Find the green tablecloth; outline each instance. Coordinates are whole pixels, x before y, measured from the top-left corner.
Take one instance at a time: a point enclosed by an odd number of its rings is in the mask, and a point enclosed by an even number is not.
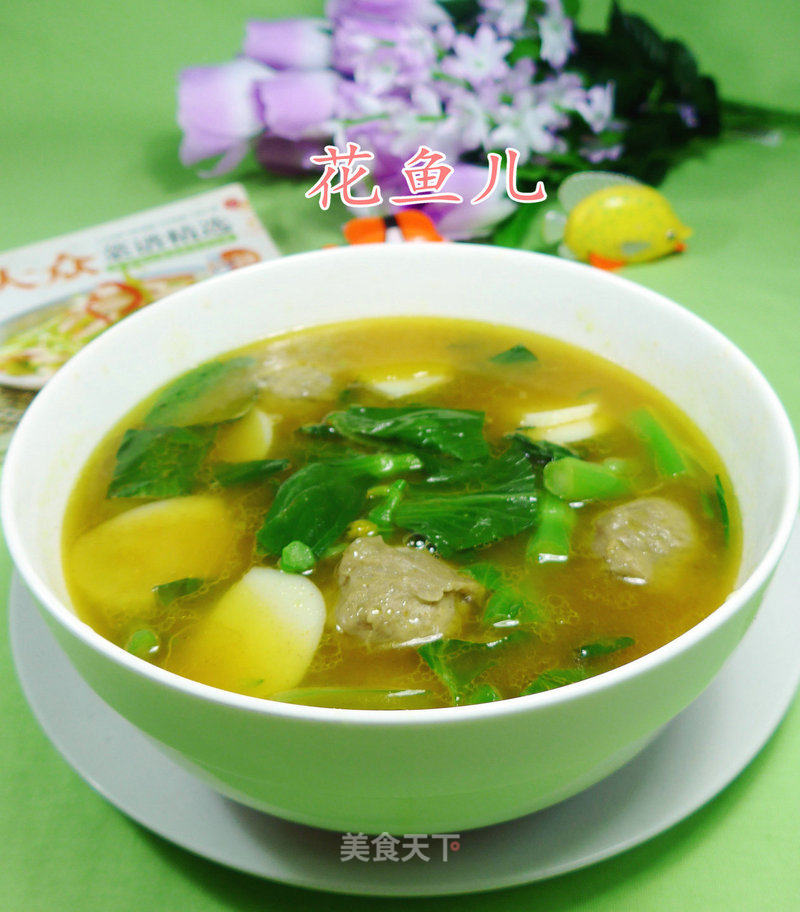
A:
[[[249,16],[288,14],[289,4],[240,0],[215,4],[194,0],[153,0],[136,4],[6,2],[0,34],[2,121],[0,128],[0,249],[40,239],[193,193],[206,186],[176,163],[173,76],[182,65],[225,59],[238,47],[243,20]],[[139,912],[143,910],[312,909],[460,909],[464,899],[404,901],[356,900],[310,893],[249,878],[198,859],[146,832],[105,803],[60,758],[32,720],[10,665],[5,623],[0,630],[0,848],[0,908],[13,912]],[[788,135],[775,149],[745,139],[729,140],[673,172],[664,188],[681,217],[697,231],[685,255],[627,270],[627,275],[682,302],[722,330],[754,359],[782,397],[797,428],[800,424],[798,266],[800,137]],[[587,870],[540,884],[468,900],[486,909],[593,910],[797,910],[800,906],[800,705],[796,702],[775,737],[747,770],[710,805],[650,843]],[[693,3],[649,4],[635,3],[665,28],[687,37],[732,96],[784,106],[799,105],[800,57],[788,55],[800,37],[795,5],[774,0],[756,4],[733,0],[711,6]],[[340,213],[322,214],[295,183],[252,175],[245,181],[257,210],[285,253],[339,241]],[[319,11],[318,2],[291,3],[291,15]],[[0,590],[6,591],[9,563],[4,552],[0,561]],[[590,2],[586,13],[595,19],[603,3]]]

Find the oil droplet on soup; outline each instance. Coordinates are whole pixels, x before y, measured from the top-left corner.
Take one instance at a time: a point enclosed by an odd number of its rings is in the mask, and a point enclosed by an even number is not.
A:
[[[70,593],[79,615],[102,635],[146,661],[214,686],[257,697],[333,707],[395,709],[464,705],[531,694],[586,679],[650,652],[683,633],[719,607],[734,585],[742,545],[737,505],[724,466],[703,435],[678,408],[646,383],[603,359],[559,341],[509,327],[440,318],[380,318],[317,327],[272,338],[198,366],[151,397],[123,419],[90,457],[70,498],[63,532],[63,561]]]

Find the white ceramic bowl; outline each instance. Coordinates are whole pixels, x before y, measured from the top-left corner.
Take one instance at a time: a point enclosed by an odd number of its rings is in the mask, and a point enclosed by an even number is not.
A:
[[[106,702],[221,793],[282,817],[322,827],[364,832],[455,832],[512,818],[559,801],[599,780],[633,757],[659,729],[701,693],[739,641],[756,612],[764,588],[787,541],[798,503],[798,455],[787,416],[762,375],[726,338],[681,307],[633,283],[556,258],[481,246],[433,244],[360,247],[299,255],[234,272],[183,290],[112,328],[69,363],[34,401],[13,439],[3,472],[1,505],[5,534],[14,560],[58,640],[82,676]],[[99,636],[73,614],[61,570],[60,539],[65,504],[84,462],[113,425],[146,395],[197,363],[266,336],[295,327],[368,315],[433,314],[481,319],[535,330],[569,341],[619,363],[661,389],[703,429],[726,462],[738,497],[744,522],[743,561],[735,592],[711,616],[669,644],[620,668],[563,689],[502,702],[458,708],[388,712],[315,708],[261,701],[186,680],[141,661]]]

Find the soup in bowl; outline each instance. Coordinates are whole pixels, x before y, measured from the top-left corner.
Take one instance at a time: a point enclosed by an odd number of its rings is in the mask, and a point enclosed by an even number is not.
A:
[[[551,258],[470,245],[325,251],[259,266],[190,288],[105,334],[60,373],[29,410],[10,451],[3,480],[3,517],[12,554],[62,646],[87,681],[107,702],[222,793],[289,819],[337,829],[397,832],[459,830],[511,818],[565,798],[618,768],[706,686],[744,633],[788,535],[798,498],[796,453],[786,417],[764,379],[733,345],[685,310],[631,283]]]

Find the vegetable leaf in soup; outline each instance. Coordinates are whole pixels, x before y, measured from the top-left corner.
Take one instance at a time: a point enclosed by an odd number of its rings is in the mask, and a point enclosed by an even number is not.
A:
[[[502,700],[502,696],[498,690],[491,684],[485,683],[477,686],[467,698],[465,704],[471,705]]]
[[[481,674],[498,662],[504,648],[520,642],[529,638],[520,631],[514,631],[508,637],[485,643],[454,639],[442,639],[419,646],[417,652],[447,688],[456,704],[462,703],[470,695],[472,682]]]
[[[730,540],[730,518],[723,485],[722,481],[719,474],[715,474],[715,491],[720,512],[721,521],[723,526],[723,534],[726,546]]]
[[[583,669],[578,668],[574,669],[554,669],[541,673],[526,687],[521,692],[521,696],[547,691],[586,679],[590,675]]]
[[[388,408],[368,407],[351,407],[345,411],[333,412],[328,417],[328,421],[341,435],[357,439],[370,437],[401,442],[448,455],[464,460],[481,458],[489,455],[488,445],[483,436],[484,412],[412,405],[407,407]]]
[[[497,364],[508,364],[531,363],[538,360],[535,354],[522,344],[518,344],[491,357],[490,361]]]
[[[577,651],[578,657],[583,661],[602,657],[629,647],[635,644],[634,638],[625,636],[610,638],[605,638],[580,646]]]
[[[185,374],[167,386],[160,394],[145,418],[144,423],[147,427],[168,426],[183,426],[213,424],[242,417],[251,407],[256,396],[255,359],[248,357],[238,357],[223,361],[211,361]]]
[[[215,464],[212,468],[212,474],[216,482],[222,487],[234,486],[259,481],[285,469],[289,464],[289,460],[283,459],[265,459],[234,463],[222,462]]]
[[[536,519],[539,490],[536,480],[531,476],[495,488],[479,491],[410,498],[400,503],[394,514],[394,524],[410,531],[424,535],[443,556],[470,549],[512,536],[532,526]]]
[[[367,483],[364,479],[355,478],[349,473],[327,463],[311,463],[294,473],[281,485],[256,537],[257,549],[263,554],[280,555],[284,547],[292,542],[302,542],[318,557],[339,538],[349,523],[358,516],[364,503]]]
[[[464,572],[471,576],[491,593],[484,610],[483,622],[490,625],[515,623],[519,625],[528,625],[541,621],[541,610],[528,598],[495,566],[489,563],[477,563],[464,568]]]
[[[482,487],[492,487],[531,477],[533,473],[533,467],[524,447],[518,440],[511,440],[509,446],[502,454],[479,460],[459,461],[444,456],[431,454],[423,457],[426,485],[451,485],[478,484]]]
[[[509,436],[526,454],[532,462],[542,465],[565,456],[577,456],[576,451],[571,448],[544,440],[533,441],[524,433],[516,432]]]
[[[205,582],[202,578],[188,577],[155,586],[154,590],[157,600],[161,606],[165,607],[178,599],[185,597],[194,593],[201,589]]]
[[[109,498],[134,497],[150,497],[167,498],[189,494],[195,489],[198,472],[213,443],[216,427],[159,427],[155,428],[128,429],[125,433],[116,455],[116,462],[107,494]]]

